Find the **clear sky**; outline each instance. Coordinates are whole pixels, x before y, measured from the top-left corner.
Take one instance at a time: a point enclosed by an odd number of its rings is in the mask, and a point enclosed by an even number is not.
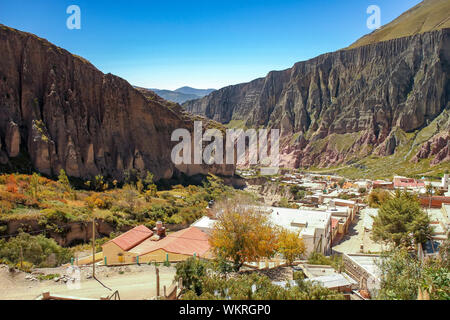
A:
[[[0,0],[0,23],[25,31],[31,32],[91,61],[97,68],[106,73],[110,72],[128,80],[131,84],[150,88],[173,89],[186,85],[199,88],[219,88],[265,76],[269,71],[289,68],[296,62],[312,58],[320,54],[340,49],[349,45],[363,35],[371,32],[365,24],[369,16],[366,12],[369,5],[378,5],[381,9],[381,23],[386,24],[408,9],[417,4],[421,0],[295,0],[211,0],[207,1],[99,0]],[[67,15],[66,10],[69,5],[78,5],[81,10],[81,30],[69,30],[66,26]]]

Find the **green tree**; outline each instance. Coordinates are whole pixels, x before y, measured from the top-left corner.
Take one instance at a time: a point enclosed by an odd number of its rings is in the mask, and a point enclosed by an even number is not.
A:
[[[420,207],[420,205],[416,198],[405,192],[397,192],[395,197],[388,200],[381,205],[378,216],[374,217],[373,228],[373,239],[376,241],[380,240],[392,243],[396,246],[403,244],[408,246],[413,239],[417,243],[425,243],[431,237],[432,231],[428,216]]]
[[[58,177],[58,181],[65,191],[65,192],[72,193],[72,188],[69,180],[67,176],[65,171],[62,168]]]
[[[33,173],[33,174],[30,179],[30,187],[32,195],[32,196],[35,200],[39,191],[39,176],[37,173]]]
[[[16,265],[22,262],[27,262],[39,267],[55,267],[68,262],[72,256],[71,251],[58,245],[53,239],[49,239],[42,235],[35,236],[25,233],[20,233],[17,237],[11,238],[8,242],[4,239],[0,239],[0,257],[6,260],[10,263]]]
[[[413,300],[417,299],[419,285],[421,281],[421,267],[419,261],[410,255],[407,250],[401,249],[394,249],[394,251],[385,253],[383,254],[380,262],[378,262],[378,266],[381,272],[381,283],[377,298],[384,300]]]
[[[296,285],[287,284],[285,288],[275,284],[266,276],[255,273],[249,274],[241,274],[228,279],[214,275],[203,277],[201,295],[191,290],[186,292],[182,298],[186,300],[223,300],[227,299],[236,300],[344,300],[343,295],[335,291],[323,287],[318,284],[301,280],[297,281]]]
[[[450,300],[450,270],[448,267],[448,258],[444,257],[445,253],[440,252],[439,259],[429,258],[424,261],[420,261],[416,255],[403,248],[394,248],[393,250],[382,254],[381,260],[377,263],[381,274],[381,280],[380,289],[377,296],[378,299],[389,300],[415,300],[418,298],[419,290],[428,294],[429,298],[433,300]]]
[[[203,288],[203,277],[207,274],[207,270],[208,266],[206,262],[200,259],[192,257],[184,261],[177,264],[176,267],[176,275],[175,277],[177,281],[181,278],[183,284],[184,290],[190,290],[194,292],[198,295],[202,294]]]
[[[151,172],[147,171],[146,173],[146,177],[144,179],[144,183],[147,188],[154,183],[154,176]]]

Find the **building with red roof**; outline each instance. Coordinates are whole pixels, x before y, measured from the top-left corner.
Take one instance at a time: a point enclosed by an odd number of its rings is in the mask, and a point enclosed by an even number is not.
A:
[[[213,257],[210,252],[209,235],[197,227],[191,227],[169,234],[162,238],[157,237],[153,237],[153,232],[144,226],[139,226],[106,243],[102,247],[107,266],[108,265],[142,263],[167,261],[174,262],[183,261],[190,257],[194,256],[205,258]]]
[[[177,261],[183,261],[190,257],[194,256],[205,258],[211,257],[209,239],[209,235],[197,227],[190,227],[170,234],[158,241],[146,240],[129,251],[139,257],[139,262],[153,262],[151,261],[161,262],[167,260],[172,262]]]
[[[436,209],[442,208],[443,204],[450,204],[450,197],[444,196],[420,196],[419,199],[421,206],[425,207],[438,208]]]
[[[394,188],[398,188],[405,189],[403,188],[410,189],[414,189],[421,188],[425,187],[425,183],[422,181],[411,178],[408,178],[399,176],[395,176],[393,180],[394,186]]]
[[[129,253],[128,251],[133,248],[140,244],[144,241],[149,238],[153,235],[153,231],[142,225],[136,227],[113,239],[106,243],[102,247],[103,255],[106,259],[106,264],[118,264],[129,263],[133,261],[135,255]]]

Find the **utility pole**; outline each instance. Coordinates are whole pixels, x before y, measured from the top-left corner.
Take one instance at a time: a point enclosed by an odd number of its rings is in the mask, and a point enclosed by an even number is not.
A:
[[[332,250],[333,238],[333,234],[332,219],[332,214],[330,217],[330,252],[331,256],[333,254]]]
[[[95,243],[95,236],[96,232],[95,225],[95,217],[93,217],[92,224],[92,250],[93,256],[92,260],[93,272],[93,278],[95,278],[95,256],[96,252]]]
[[[20,246],[20,266],[22,270],[23,268],[23,249],[21,244]]]

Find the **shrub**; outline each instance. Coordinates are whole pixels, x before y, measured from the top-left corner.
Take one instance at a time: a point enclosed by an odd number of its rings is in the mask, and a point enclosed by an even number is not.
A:
[[[30,273],[32,270],[34,266],[33,264],[27,261],[22,261],[24,262],[19,262],[14,266],[18,269],[25,272]]]
[[[183,286],[185,290],[192,290],[198,295],[202,294],[203,285],[202,281],[202,277],[206,275],[207,269],[207,263],[200,259],[194,258],[193,257],[177,264],[176,269],[176,280],[182,278]]]
[[[22,233],[8,241],[4,239],[0,240],[0,256],[7,260],[12,264],[15,265],[21,262],[21,260],[29,262],[31,265],[35,265],[39,267],[55,267],[65,263],[69,262],[72,255],[69,249],[63,248],[56,243],[54,239],[49,239],[42,235],[34,236],[26,233]]]

